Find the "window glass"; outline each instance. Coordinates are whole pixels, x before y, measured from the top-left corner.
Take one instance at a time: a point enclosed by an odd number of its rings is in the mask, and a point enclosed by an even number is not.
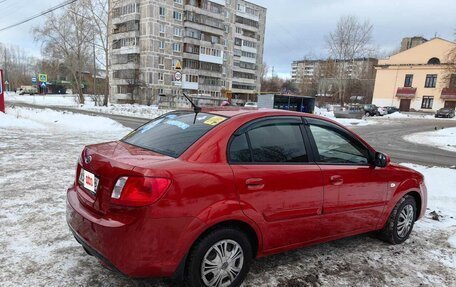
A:
[[[213,128],[227,119],[225,117],[203,113],[199,113],[194,124],[195,117],[195,113],[170,113],[154,120],[134,131],[125,137],[122,141],[132,145],[177,158],[199,139]]]
[[[274,124],[272,125],[262,126],[248,132],[248,136],[250,140],[254,162],[265,163],[308,162],[308,158],[299,124]]]
[[[317,146],[318,151],[320,158],[319,162],[323,163],[344,164],[344,163],[351,164],[368,164],[369,153],[368,150],[363,147],[359,146],[350,140],[346,138],[337,132],[327,128],[311,125],[310,128]]]
[[[230,162],[235,163],[244,163],[251,162],[251,153],[248,144],[246,136],[246,134],[242,134],[244,135],[234,137],[234,138],[231,143],[230,150]]]

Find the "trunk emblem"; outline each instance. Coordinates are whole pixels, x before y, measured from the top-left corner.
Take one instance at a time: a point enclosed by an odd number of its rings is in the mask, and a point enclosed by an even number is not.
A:
[[[85,158],[85,162],[86,164],[90,164],[92,160],[92,156],[88,155],[90,156],[88,156]]]

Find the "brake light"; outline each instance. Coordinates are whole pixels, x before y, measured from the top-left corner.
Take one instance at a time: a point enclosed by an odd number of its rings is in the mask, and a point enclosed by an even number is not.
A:
[[[118,179],[113,191],[111,198],[111,203],[118,205],[135,207],[146,206],[155,203],[162,197],[169,187],[172,180],[165,178],[137,177],[123,177]]]

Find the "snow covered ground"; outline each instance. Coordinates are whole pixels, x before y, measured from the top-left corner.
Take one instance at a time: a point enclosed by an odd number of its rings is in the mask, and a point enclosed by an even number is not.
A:
[[[448,128],[446,129],[442,129],[435,131],[423,133],[418,133],[407,136],[403,138],[409,142],[422,144],[436,147],[445,150],[456,152],[456,128]]]
[[[168,280],[132,280],[113,273],[105,269],[92,257],[88,256],[70,234],[65,221],[65,197],[66,189],[74,179],[76,161],[84,145],[94,143],[119,139],[130,131],[107,119],[91,124],[102,119],[65,113],[46,116],[39,110],[21,109],[8,109],[8,115],[0,115],[0,189],[1,195],[0,208],[0,286],[172,286]],[[417,223],[410,239],[403,245],[391,246],[369,235],[362,235],[255,260],[245,286],[456,286],[456,170],[425,167],[407,164],[425,174],[429,192],[429,209],[425,218]],[[71,121],[83,123],[84,128],[74,131]],[[432,216],[440,220],[433,220]]]
[[[45,95],[47,96],[37,95],[32,96],[28,95],[18,95],[14,93],[8,93],[5,97],[7,101],[14,103],[22,103],[52,107],[66,107],[101,113],[110,114],[130,116],[135,117],[152,119],[168,112],[170,110],[159,109],[155,106],[120,104],[111,104],[107,107],[96,106],[90,96],[85,96],[85,105],[80,105],[76,100],[76,95]]]

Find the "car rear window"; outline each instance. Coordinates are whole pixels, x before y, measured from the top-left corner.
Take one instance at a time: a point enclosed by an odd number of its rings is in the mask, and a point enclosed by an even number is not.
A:
[[[185,112],[174,112],[162,116],[146,124],[132,132],[122,139],[123,142],[149,150],[176,158],[182,154],[192,145],[208,132],[227,119],[226,117],[205,113],[199,113],[195,119],[195,113]]]

